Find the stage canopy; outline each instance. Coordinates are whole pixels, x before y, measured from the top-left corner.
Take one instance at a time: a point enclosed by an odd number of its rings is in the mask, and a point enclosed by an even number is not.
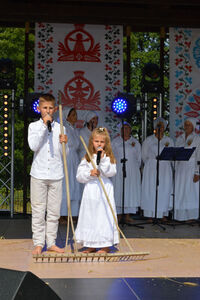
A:
[[[156,0],[76,0],[50,0],[36,1],[26,0],[8,0],[2,2],[0,6],[0,25],[17,27],[18,26],[23,26],[24,22],[43,22],[68,23],[105,24],[131,25],[133,31],[159,31],[160,26],[167,27],[200,27],[200,20],[199,16],[200,8],[200,2],[196,0],[168,0],[164,1]]]

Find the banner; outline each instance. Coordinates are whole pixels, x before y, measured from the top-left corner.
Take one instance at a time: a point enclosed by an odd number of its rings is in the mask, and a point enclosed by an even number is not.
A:
[[[113,99],[118,91],[123,92],[123,26],[72,24],[37,23],[36,28],[35,55],[35,82],[34,86],[35,92],[47,93],[51,93],[57,98],[59,91],[62,96],[62,105],[76,108],[78,113],[79,121],[76,126],[82,128],[86,111],[91,110],[96,111],[99,117],[99,126],[103,126],[107,127],[110,133],[115,132],[118,121],[116,117],[111,110],[111,103]]]
[[[177,138],[183,131],[183,127],[185,119],[189,117],[193,117],[197,119],[197,123],[200,118],[200,29],[174,28],[170,28],[170,98],[170,134],[172,138]],[[199,126],[196,127],[196,132],[200,132],[199,130]]]

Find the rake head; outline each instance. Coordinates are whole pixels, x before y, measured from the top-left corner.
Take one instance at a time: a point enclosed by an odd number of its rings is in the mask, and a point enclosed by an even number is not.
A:
[[[51,254],[46,253],[46,254],[33,255],[35,262],[44,262],[42,263],[48,262],[46,263],[55,262],[53,263],[58,262],[62,263],[62,262],[66,263],[71,262],[81,262],[81,261],[85,262],[90,261],[88,262],[99,261],[109,262],[124,261],[132,261],[141,260],[145,257],[143,256],[149,255],[149,252],[134,252],[132,253],[86,253],[65,253],[59,254],[55,253],[55,254],[51,253]]]

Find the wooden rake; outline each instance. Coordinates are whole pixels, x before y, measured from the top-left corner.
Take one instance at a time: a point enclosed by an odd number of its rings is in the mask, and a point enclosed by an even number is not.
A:
[[[149,255],[149,252],[134,252],[132,247],[119,227],[117,220],[105,188],[102,180],[100,176],[98,178],[112,213],[113,218],[119,235],[119,241],[120,239],[120,233],[123,238],[127,246],[128,246],[129,252],[105,253],[84,253],[78,252],[78,249],[75,234],[71,211],[70,198],[69,185],[67,163],[65,145],[64,141],[62,144],[63,159],[65,178],[67,198],[68,215],[67,222],[67,228],[65,249],[65,253],[50,253],[48,252],[40,254],[33,255],[35,262],[66,262],[64,263],[71,262],[79,262],[83,261],[87,262],[100,261],[109,262],[124,261],[128,261],[143,260],[144,256]],[[64,134],[62,111],[61,98],[59,93],[59,108],[60,128],[61,134]],[[69,232],[70,224],[71,226],[74,243],[74,249],[69,252],[68,246]],[[97,168],[96,167],[85,143],[82,137],[80,136],[81,141],[89,157],[92,164],[93,168]]]

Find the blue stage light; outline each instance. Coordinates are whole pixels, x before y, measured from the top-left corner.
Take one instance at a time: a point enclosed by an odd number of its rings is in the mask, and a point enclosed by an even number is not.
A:
[[[112,111],[116,113],[117,114],[121,114],[125,113],[128,108],[128,101],[124,98],[119,97],[115,98],[112,102]]]
[[[39,99],[34,99],[32,103],[32,108],[34,112],[34,113],[39,114],[41,113],[37,110],[37,108],[39,105]]]
[[[136,99],[133,94],[129,93],[118,93],[117,97],[112,100],[111,107],[112,111],[120,118],[129,120],[129,118],[130,120],[135,113],[136,115]]]
[[[39,119],[40,117],[40,113],[37,109],[37,108],[39,104],[39,97],[43,94],[41,93],[29,93],[27,98],[25,102],[26,104],[26,112],[28,117],[35,119]]]

